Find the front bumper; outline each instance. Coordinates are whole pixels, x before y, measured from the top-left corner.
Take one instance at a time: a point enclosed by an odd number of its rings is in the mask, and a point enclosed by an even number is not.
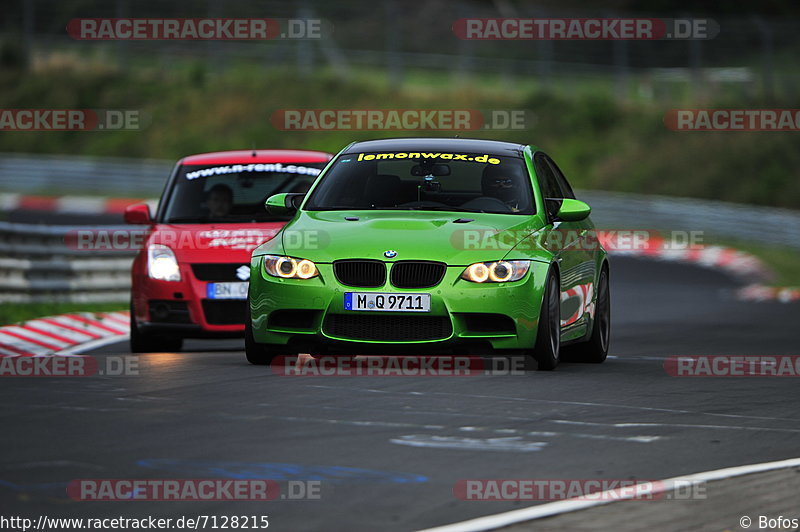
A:
[[[378,288],[359,288],[342,285],[334,276],[332,264],[318,264],[319,276],[308,280],[276,278],[262,274],[258,260],[253,263],[250,285],[250,299],[254,341],[259,343],[287,346],[302,351],[359,354],[397,352],[419,352],[420,347],[432,352],[450,352],[468,348],[472,350],[506,350],[531,349],[535,343],[545,279],[549,264],[532,261],[529,272],[519,282],[473,284],[460,278],[465,266],[449,266],[442,281],[436,287],[424,289],[398,289],[388,283]],[[427,313],[350,311],[344,309],[345,292],[377,292],[389,294],[426,293],[431,294],[431,310]]]
[[[172,282],[151,279],[145,274],[134,274],[132,288],[133,305],[137,324],[142,331],[173,334],[184,337],[209,338],[226,338],[243,336],[247,300],[239,299],[225,299],[215,300],[207,298],[207,287],[210,282],[198,280],[194,275],[191,266],[183,263],[180,266],[182,281]]]

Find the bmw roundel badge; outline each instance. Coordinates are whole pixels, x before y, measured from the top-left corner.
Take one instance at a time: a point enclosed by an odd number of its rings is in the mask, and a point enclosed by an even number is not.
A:
[[[388,250],[384,252],[384,256],[387,258],[393,258],[397,256],[397,252],[393,250]]]

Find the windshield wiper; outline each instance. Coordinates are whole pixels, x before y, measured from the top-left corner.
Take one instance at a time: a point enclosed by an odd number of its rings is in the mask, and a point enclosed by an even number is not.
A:
[[[376,210],[368,207],[344,206],[312,206],[310,207],[306,207],[304,210],[319,212],[330,211],[357,210]]]
[[[421,207],[410,207],[405,210],[438,211],[464,212],[481,212],[477,211],[454,206],[425,206]]]
[[[181,223],[204,224],[235,224],[258,223],[281,222],[288,222],[292,217],[267,217],[243,216],[233,219],[216,219],[206,218],[184,217],[170,219],[167,223]]]
[[[389,207],[375,207],[353,206],[327,206],[323,207],[314,207],[308,208],[305,210],[316,211],[340,211],[344,210],[361,211],[403,211],[407,210],[414,211],[441,211],[464,212],[471,212],[476,213],[480,211],[465,209],[459,207],[441,206]]]

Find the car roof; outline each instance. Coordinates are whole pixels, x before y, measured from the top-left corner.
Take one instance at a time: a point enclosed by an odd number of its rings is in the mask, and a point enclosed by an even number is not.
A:
[[[344,153],[374,152],[383,151],[423,151],[427,152],[436,151],[473,153],[483,153],[519,157],[526,146],[521,144],[501,141],[480,139],[444,138],[432,138],[417,137],[413,138],[400,138],[382,139],[357,142],[348,147]]]
[[[197,154],[184,157],[180,162],[181,164],[204,165],[254,163],[304,163],[327,162],[334,156],[329,153],[320,151],[302,150],[236,150],[232,151],[226,151]]]

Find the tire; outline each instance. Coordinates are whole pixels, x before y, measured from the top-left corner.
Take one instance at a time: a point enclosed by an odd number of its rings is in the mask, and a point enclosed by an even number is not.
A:
[[[251,317],[250,304],[248,299],[247,306],[245,324],[245,352],[247,360],[250,364],[257,365],[269,365],[275,357],[282,353],[276,352],[270,345],[257,343],[254,338],[252,328],[252,321]]]
[[[565,347],[565,357],[571,361],[589,363],[602,363],[607,359],[610,341],[611,315],[611,308],[608,269],[604,265],[598,282],[596,304],[591,336],[587,341]]]
[[[131,353],[140,353],[163,352],[163,351],[172,352],[180,351],[183,343],[183,338],[164,334],[158,335],[140,331],[135,317],[135,310],[131,301],[130,310],[130,331],[129,342]]]
[[[545,286],[545,291],[543,296],[536,341],[532,355],[537,362],[537,370],[549,371],[555,369],[560,359],[560,302],[561,296],[558,278],[551,270],[548,274]]]

